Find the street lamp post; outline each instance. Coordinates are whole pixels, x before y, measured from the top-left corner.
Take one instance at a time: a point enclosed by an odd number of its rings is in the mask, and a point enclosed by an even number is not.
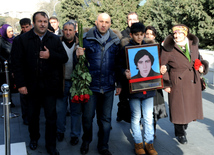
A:
[[[57,1],[54,5],[54,10],[52,16],[57,16],[55,9],[56,5],[61,2],[59,1]]]

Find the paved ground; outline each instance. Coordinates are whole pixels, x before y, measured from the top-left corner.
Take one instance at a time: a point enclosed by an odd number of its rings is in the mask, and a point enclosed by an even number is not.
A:
[[[187,134],[188,144],[184,145],[179,144],[175,138],[174,134],[173,125],[169,120],[169,118],[165,118],[158,121],[157,132],[157,137],[154,143],[155,148],[160,155],[214,155],[214,151],[212,150],[214,145],[214,87],[210,85],[206,90],[202,92],[203,96],[203,104],[204,118],[205,119],[190,123],[187,130]],[[130,133],[130,124],[125,122],[116,122],[116,115],[117,109],[118,97],[115,97],[113,110],[112,117],[112,128],[109,144],[109,148],[113,155],[134,155],[133,139]],[[40,129],[41,133],[41,137],[39,141],[37,150],[33,151],[29,149],[29,137],[28,130],[27,126],[23,125],[21,116],[10,120],[11,134],[11,143],[26,142],[27,149],[28,155],[47,155],[45,148],[44,135],[45,124],[43,111],[41,111]],[[80,141],[77,146],[71,146],[69,143],[70,138],[69,135],[69,122],[71,118],[67,117],[67,130],[65,134],[65,139],[61,142],[57,142],[57,148],[61,155],[80,155],[80,146],[82,141]],[[98,128],[95,119],[94,122],[94,134],[93,141],[90,145],[90,149],[88,155],[98,155],[97,149],[96,149]],[[19,94],[13,94],[13,100],[16,106],[15,108],[12,108],[12,112],[16,112],[21,114],[21,111],[19,99]],[[4,144],[4,123],[3,119],[0,119],[0,145]],[[3,106],[0,106],[0,115],[4,114],[3,113]],[[167,104],[167,95],[165,94],[166,106]],[[2,102],[2,97],[0,94],[0,102]]]

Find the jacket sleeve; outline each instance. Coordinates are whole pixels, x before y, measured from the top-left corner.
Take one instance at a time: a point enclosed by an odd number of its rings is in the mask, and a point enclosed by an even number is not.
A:
[[[24,69],[24,56],[23,52],[24,54],[24,49],[23,45],[21,41],[21,38],[16,37],[13,42],[11,52],[11,60],[12,70],[14,74],[15,81],[17,88],[20,88],[26,86],[25,82]]]
[[[163,80],[165,89],[167,87],[171,87],[172,86],[169,76],[169,70],[170,66],[168,65],[169,59],[168,61],[169,57],[169,52],[167,52],[163,49],[162,48],[161,55],[161,65],[166,65],[167,63],[167,71],[164,75],[163,73]]]

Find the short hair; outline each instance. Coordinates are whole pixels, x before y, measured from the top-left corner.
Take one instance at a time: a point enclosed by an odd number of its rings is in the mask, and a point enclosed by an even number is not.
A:
[[[135,33],[140,32],[144,33],[145,31],[145,27],[142,23],[138,22],[137,23],[133,23],[130,29],[130,33],[134,34]]]
[[[58,18],[55,16],[51,16],[49,19],[49,20],[54,19],[58,21]]]
[[[150,58],[151,62],[151,63],[153,66],[154,58],[151,53],[150,54],[147,50],[143,49],[141,50],[139,50],[135,56],[134,58],[134,62],[137,67],[137,64],[139,60],[140,59],[144,56],[146,55]]]
[[[45,12],[41,11],[37,11],[39,12],[35,12],[33,15],[33,23],[35,23],[35,17],[37,14],[41,14],[43,16],[48,18],[48,16]]]
[[[22,18],[19,22],[20,26],[29,24],[30,26],[31,24],[31,20],[28,18]]]
[[[156,29],[152,26],[147,26],[145,29],[145,33],[147,30],[151,30],[152,31],[152,35],[156,36],[157,34],[157,33]]]
[[[127,20],[129,15],[135,15],[133,14],[137,15],[138,18],[138,14],[135,12],[129,12],[127,16]]]
[[[76,24],[72,22],[70,20],[64,24],[63,25],[63,29],[64,31],[64,26],[67,25],[73,25],[75,31],[76,29]]]

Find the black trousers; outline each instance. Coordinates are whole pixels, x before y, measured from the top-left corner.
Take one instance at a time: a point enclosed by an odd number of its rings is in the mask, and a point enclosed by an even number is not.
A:
[[[185,136],[186,134],[186,130],[185,132],[186,128],[187,130],[188,124],[174,124],[175,134],[175,136]]]
[[[41,93],[42,92],[31,95],[27,95],[28,109],[28,116],[29,128],[28,128],[30,135],[30,139],[33,140],[37,140],[40,138],[39,127],[39,122],[40,110],[43,105],[44,108],[44,112],[46,120],[45,125],[45,134],[46,148],[56,148],[56,118],[57,120],[56,111],[56,96],[46,95],[45,92]]]
[[[20,101],[21,105],[22,115],[23,120],[27,120],[27,117],[28,113],[27,115],[28,111],[28,107],[27,96],[28,95],[20,94]]]

